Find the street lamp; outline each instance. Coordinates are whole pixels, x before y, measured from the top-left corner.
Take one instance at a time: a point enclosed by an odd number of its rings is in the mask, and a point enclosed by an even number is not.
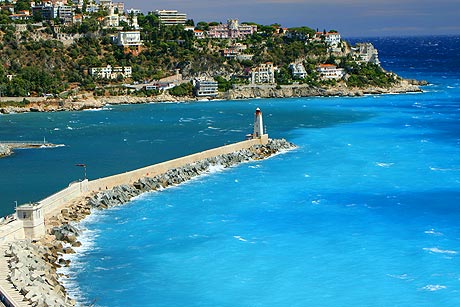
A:
[[[86,165],[87,164],[75,164],[75,166],[82,167],[84,168],[84,180],[88,179],[87,178]]]

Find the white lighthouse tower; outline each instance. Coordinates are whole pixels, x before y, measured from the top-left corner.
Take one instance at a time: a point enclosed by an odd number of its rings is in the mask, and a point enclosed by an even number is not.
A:
[[[254,128],[253,137],[254,139],[259,138],[260,140],[264,134],[262,114],[261,110],[258,107],[255,112],[254,123]]]

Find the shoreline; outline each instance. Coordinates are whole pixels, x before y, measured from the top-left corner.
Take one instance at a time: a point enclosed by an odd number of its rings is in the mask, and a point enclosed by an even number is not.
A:
[[[26,240],[14,241],[8,245],[5,255],[9,260],[9,269],[8,278],[11,283],[30,303],[42,306],[74,306],[78,303],[69,296],[68,290],[64,287],[67,276],[64,268],[68,267],[72,264],[67,255],[76,254],[74,249],[82,246],[79,237],[81,230],[74,226],[82,221],[97,210],[102,210],[122,205],[129,202],[134,198],[148,192],[160,191],[166,188],[178,185],[209,173],[213,166],[219,166],[224,169],[246,162],[262,160],[295,148],[295,145],[283,139],[269,139],[267,144],[253,145],[248,148],[204,159],[172,169],[152,177],[143,177],[133,183],[116,185],[111,189],[104,190],[97,192],[90,192],[68,202],[60,209],[59,213],[55,212],[46,215],[46,236],[39,240]]]
[[[283,85],[279,87],[272,85],[238,85],[226,92],[221,92],[215,97],[173,96],[166,92],[156,96],[142,97],[123,95],[125,96],[113,96],[95,97],[90,93],[82,94],[78,97],[70,99],[53,99],[38,97],[31,98],[27,97],[4,97],[0,99],[0,102],[30,100],[29,104],[25,106],[8,106],[0,107],[0,114],[9,114],[35,112],[81,111],[86,110],[101,109],[108,105],[131,104],[160,103],[173,103],[228,100],[241,100],[263,98],[326,97],[360,97],[366,95],[400,94],[409,93],[418,93],[423,92],[420,87],[428,84],[428,82],[404,79],[398,83],[391,87],[379,87],[371,86],[364,88],[350,88],[341,82],[335,86],[322,88],[303,84],[295,85]]]

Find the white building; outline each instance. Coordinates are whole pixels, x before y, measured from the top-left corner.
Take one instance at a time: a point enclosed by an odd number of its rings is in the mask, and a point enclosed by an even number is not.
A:
[[[312,39],[315,41],[323,39],[326,44],[330,46],[337,46],[340,44],[341,40],[341,35],[337,32],[326,32],[328,33],[321,32],[317,32],[314,38]]]
[[[179,25],[177,24],[183,25],[185,24],[187,19],[187,15],[184,13],[180,13],[176,10],[156,10],[154,15],[158,16],[159,20],[160,20],[161,24],[166,25]]]
[[[306,78],[307,74],[306,70],[304,66],[301,62],[299,63],[291,63],[289,66],[290,69],[292,73],[293,78],[300,79]]]
[[[99,0],[99,5],[104,8],[107,9],[111,7],[112,5],[112,0]]]
[[[138,46],[142,45],[141,36],[140,31],[123,31],[125,32],[120,32],[118,33],[117,42],[119,46]]]
[[[86,12],[90,14],[95,13],[97,13],[99,10],[99,5],[93,3],[86,5]]]
[[[138,15],[142,13],[140,9],[137,9],[131,8],[127,10],[127,14],[129,15],[133,14],[131,15]]]
[[[119,15],[112,12],[109,15],[104,18],[104,23],[105,27],[118,27],[119,25],[120,20]]]
[[[364,63],[374,63],[372,64],[380,65],[380,61],[378,57],[378,50],[370,43],[358,43],[356,48],[353,48],[353,50],[357,55],[357,60]]]
[[[196,96],[217,96],[218,94],[218,82],[213,80],[195,79],[194,82]]]
[[[138,20],[137,15],[120,15],[119,17],[119,21],[122,22],[126,22],[129,26],[135,28],[133,29],[139,30],[140,28],[139,23],[138,25]]]
[[[251,79],[253,84],[260,83],[275,83],[275,73],[276,69],[273,64],[274,63],[268,62],[260,65],[252,70],[252,77]]]
[[[337,68],[336,65],[330,64],[319,64],[316,69],[323,79],[340,79],[345,76],[345,72],[343,68]]]
[[[198,39],[202,39],[206,36],[204,36],[205,32],[201,30],[193,30],[194,36],[194,37]]]
[[[105,66],[107,67],[93,67],[89,69],[89,71],[90,75],[98,78],[105,79],[115,79],[121,76],[124,78],[130,78],[132,75],[132,68],[129,66],[121,67],[113,67],[110,65]]]
[[[331,46],[336,46],[340,44],[341,40],[341,36],[339,33],[335,32],[329,32],[325,34],[324,37],[326,44],[327,44]]]

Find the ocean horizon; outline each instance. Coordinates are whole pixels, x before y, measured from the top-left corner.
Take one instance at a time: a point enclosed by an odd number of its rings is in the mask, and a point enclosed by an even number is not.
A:
[[[460,112],[460,36],[436,37],[368,38],[379,51],[382,67],[403,77],[429,81],[423,93],[353,97],[320,97],[109,106],[97,111],[0,115],[1,135],[10,138],[45,138],[54,143],[64,143],[64,147],[42,150],[19,150],[11,157],[0,160],[0,166],[9,176],[1,181],[2,214],[11,213],[15,199],[22,203],[41,199],[83,176],[76,163],[88,164],[88,178],[94,179],[242,140],[251,130],[254,109],[260,106],[270,138],[286,138],[299,148],[263,161],[245,163],[225,170],[219,169],[184,184],[161,191],[143,194],[126,205],[94,213],[78,226],[84,229],[82,246],[75,255],[63,281],[80,305],[111,306],[456,306],[460,305],[460,225]]]

